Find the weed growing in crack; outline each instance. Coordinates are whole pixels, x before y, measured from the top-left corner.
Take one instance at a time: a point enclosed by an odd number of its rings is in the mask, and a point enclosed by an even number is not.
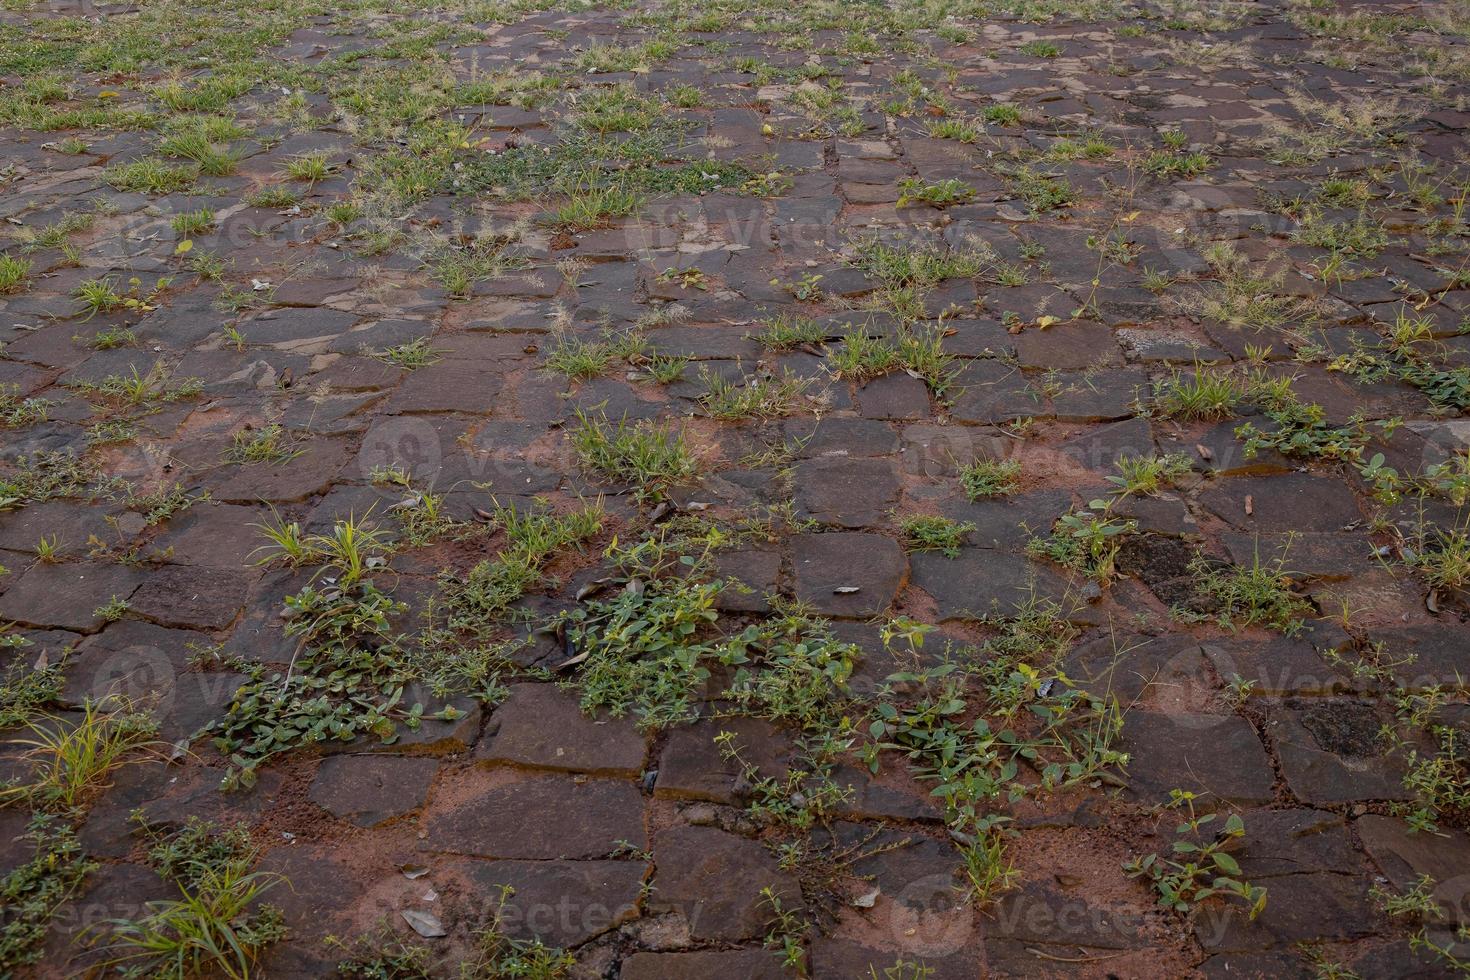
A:
[[[147,750],[156,746],[157,725],[151,715],[111,698],[107,706],[88,700],[82,707],[81,717],[74,722],[56,718],[33,719],[27,723],[29,737],[12,740],[32,767],[29,780],[0,788],[0,805],[21,802],[38,809],[73,810],[105,785],[109,775],[121,767],[147,759]]]
[[[522,510],[497,506],[491,514],[492,524],[504,532],[506,542],[496,557],[480,561],[462,578],[447,576],[444,580],[449,628],[481,634],[504,616],[532,585],[542,580],[546,563],[565,550],[582,545],[600,533],[604,520],[604,512],[599,504],[562,514],[540,509]]]
[[[811,379],[798,376],[788,370],[778,376],[767,374],[743,377],[738,384],[719,374],[702,367],[698,378],[705,390],[699,399],[705,411],[713,418],[724,420],[765,419],[784,417],[793,414],[805,403],[807,390],[812,384]]]
[[[62,818],[50,813],[37,813],[32,817],[21,839],[33,846],[33,854],[0,878],[0,898],[6,909],[6,916],[0,926],[0,970],[8,972],[36,963],[42,956],[44,942],[51,922],[68,898],[80,888],[86,876],[96,867],[96,863],[86,858],[75,832]]]
[[[1195,596],[1186,607],[1174,609],[1174,616],[1187,621],[1203,621],[1211,618],[1221,626],[1233,630],[1253,626],[1261,626],[1288,635],[1295,635],[1301,630],[1304,618],[1312,612],[1312,606],[1293,591],[1290,576],[1285,567],[1286,554],[1284,549],[1282,555],[1265,562],[1257,552],[1249,566],[1222,565],[1199,556],[1191,563],[1190,570],[1195,582]]]
[[[977,460],[962,466],[959,475],[962,488],[969,501],[1008,496],[1016,492],[1020,487],[1021,464],[1016,459],[1000,460]]]
[[[1186,374],[1175,368],[1167,378],[1154,382],[1151,410],[1160,417],[1188,421],[1230,418],[1243,397],[1242,386],[1238,378],[1224,370],[1196,367],[1192,374]]]
[[[1172,789],[1169,809],[1181,811],[1181,821],[1176,830],[1178,837],[1170,851],[1178,860],[1152,854],[1126,862],[1123,870],[1132,877],[1148,877],[1159,896],[1158,905],[1186,913],[1201,902],[1216,894],[1236,897],[1249,906],[1249,919],[1254,920],[1266,906],[1268,890],[1240,879],[1241,867],[1228,850],[1233,843],[1245,837],[1245,825],[1239,814],[1231,814],[1222,821],[1217,829],[1210,826],[1221,817],[1218,813],[1198,814],[1195,807],[1196,793]]]
[[[1115,561],[1124,537],[1138,529],[1135,521],[1112,517],[1110,500],[1092,500],[1087,509],[1075,510],[1059,518],[1048,537],[1035,537],[1028,543],[1027,552],[1031,557],[1046,559],[1083,573],[1103,584],[1111,581],[1115,573]]]
[[[579,425],[568,433],[572,447],[582,466],[613,482],[630,484],[640,498],[660,498],[669,487],[694,481],[702,469],[700,460],[689,447],[679,432],[668,426],[648,423],[610,422],[603,416],[592,416],[579,409],[575,414]]]
[[[181,898],[146,901],[144,913],[135,919],[113,919],[96,928],[100,936],[105,929],[104,966],[128,974],[181,977],[214,970],[233,980],[247,980],[257,970],[257,960],[264,949],[287,934],[281,909],[259,900],[284,880],[280,875],[251,870],[259,854],[242,829],[220,832],[191,817],[177,833],[164,837],[151,832],[150,864],[179,888]]]
[[[900,527],[904,535],[906,548],[913,552],[938,551],[950,558],[957,558],[967,535],[977,527],[973,522],[957,522],[945,517],[936,515],[912,515],[901,518]]]
[[[247,428],[234,433],[231,445],[223,457],[228,461],[240,464],[266,464],[277,465],[301,456],[306,450],[304,446],[297,445],[288,437],[280,424],[274,423],[258,428]]]
[[[748,336],[773,353],[785,353],[801,347],[818,345],[826,339],[826,329],[815,320],[798,314],[782,313],[763,322],[765,326],[759,331]]]

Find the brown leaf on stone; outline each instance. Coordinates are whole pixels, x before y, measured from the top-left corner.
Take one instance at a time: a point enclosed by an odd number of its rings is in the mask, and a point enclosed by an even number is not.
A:
[[[438,917],[430,913],[411,909],[404,910],[400,913],[404,920],[423,938],[436,938],[445,937],[447,933]]]

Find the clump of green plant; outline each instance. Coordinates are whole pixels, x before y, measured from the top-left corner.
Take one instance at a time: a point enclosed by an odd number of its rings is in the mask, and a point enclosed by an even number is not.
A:
[[[1022,121],[1022,113],[1020,108],[1014,104],[1004,103],[997,103],[986,106],[982,111],[982,115],[985,120],[1002,126],[1019,126]]]
[[[502,278],[514,271],[525,267],[526,261],[523,257],[511,254],[506,241],[488,237],[464,241],[447,241],[439,243],[425,253],[424,262],[431,278],[442,286],[455,299],[468,299],[472,294],[475,286],[481,282]]]
[[[1452,592],[1470,587],[1470,528],[1451,528],[1429,531],[1421,529],[1416,542],[1401,549],[1407,564],[1417,569],[1432,588]]]
[[[28,455],[19,456],[0,465],[0,511],[60,498],[96,499],[112,492],[120,482],[103,477],[95,463],[88,458],[69,451],[38,451]]]
[[[283,427],[276,422],[258,428],[248,427],[234,433],[231,445],[224,455],[228,461],[241,464],[281,464],[305,453],[305,448],[297,445],[287,436]]]
[[[364,580],[374,571],[385,567],[393,546],[387,537],[387,531],[372,520],[370,512],[359,520],[354,513],[345,519],[335,521],[330,532],[315,534],[306,540],[312,554],[322,561],[333,574],[333,582],[338,587],[349,588]]]
[[[932,796],[944,804],[948,829],[964,860],[971,898],[984,903],[1015,884],[1019,876],[1009,855],[1010,818],[995,811],[999,799],[1018,800],[1078,785],[1095,785],[1110,778],[1109,770],[1128,761],[1114,746],[1122,728],[1122,714],[1115,699],[1085,692],[1053,666],[1075,635],[1053,603],[1031,600],[1014,617],[982,619],[998,632],[980,651],[948,647],[927,667],[917,657],[931,626],[904,619],[892,621],[880,632],[883,641],[904,668],[888,677],[871,711],[863,757],[876,773],[883,752],[895,752],[905,758],[914,777],[933,785]],[[1032,717],[1022,732],[1008,727],[1023,709]],[[1018,779],[1022,763],[1040,779]]]
[[[261,565],[267,565],[279,560],[294,568],[320,558],[313,540],[301,528],[299,522],[284,520],[274,509],[269,523],[249,525],[258,530],[268,539],[268,543],[257,548],[252,554],[267,553],[255,563]]]
[[[63,249],[69,246],[68,240],[72,235],[88,230],[94,225],[96,216],[92,213],[80,212],[66,212],[59,220],[38,229],[26,228],[21,230],[22,252],[32,252],[44,249]]]
[[[718,616],[714,603],[723,583],[649,576],[634,578],[612,598],[592,600],[565,614],[563,621],[569,645],[583,661],[576,684],[584,711],[604,710],[615,717],[631,715],[642,729],[654,730],[694,719],[697,689],[708,679],[715,646],[711,633]]]
[[[779,375],[765,374],[744,377],[738,383],[727,378],[722,374],[702,368],[698,377],[705,390],[699,400],[710,417],[725,420],[756,418],[772,418],[788,416],[800,407],[811,384],[811,379],[795,375],[788,370]]]
[[[579,409],[575,414],[579,425],[569,433],[572,447],[582,465],[609,480],[633,485],[640,497],[660,497],[667,488],[692,481],[702,470],[700,460],[677,431],[667,426],[647,423],[609,422],[605,416],[591,416]]]
[[[285,168],[285,176],[292,180],[305,182],[311,184],[324,180],[336,171],[336,166],[331,162],[329,153],[319,151],[299,155],[287,161]]]
[[[1021,463],[1015,459],[992,460],[981,459],[961,466],[959,474],[961,485],[968,499],[972,501],[989,498],[1008,496],[1016,492],[1020,487]]]
[[[246,204],[254,208],[277,209],[290,208],[297,204],[299,199],[296,191],[289,187],[279,184],[272,184],[257,188],[244,198]]]
[[[635,363],[643,360],[647,346],[646,340],[640,332],[632,331],[621,334],[607,334],[600,340],[587,340],[563,335],[557,337],[556,346],[547,354],[545,367],[573,381],[586,380],[604,375],[617,362]]]
[[[112,326],[104,328],[85,341],[90,346],[98,350],[108,350],[126,347],[136,347],[139,343],[136,333],[129,327]],[[79,337],[73,337],[74,341],[81,341],[85,338]]]
[[[941,322],[934,326],[922,329],[907,328],[898,338],[897,351],[900,364],[912,376],[922,379],[936,399],[945,400],[959,377],[960,370],[956,365],[957,358],[944,347],[945,328]]]
[[[750,336],[772,353],[784,353],[800,347],[821,344],[826,338],[826,329],[814,319],[796,314],[782,313],[764,322],[763,329]]]
[[[150,864],[180,889],[181,898],[146,901],[143,914],[136,919],[116,919],[106,922],[105,966],[126,974],[178,980],[214,971],[234,980],[246,980],[257,972],[257,961],[262,950],[287,934],[281,910],[259,900],[283,880],[279,875],[251,870],[259,854],[242,827],[221,832],[192,816],[176,834],[160,835],[144,824],[151,839]]]
[[[476,928],[472,948],[452,961],[423,944],[404,942],[385,924],[371,932],[351,940],[329,937],[326,941],[344,955],[337,965],[337,976],[362,980],[431,980],[451,974],[465,980],[520,978],[527,980],[564,980],[576,964],[575,957],[567,951],[546,945],[539,939],[515,939],[507,935],[505,907],[515,891],[509,886],[501,886],[488,919]]]
[[[1101,583],[1110,582],[1115,575],[1115,561],[1124,537],[1137,529],[1137,521],[1117,519],[1111,515],[1109,501],[1099,499],[1090,501],[1087,509],[1071,511],[1058,519],[1049,536],[1032,538],[1027,547],[1027,553],[1033,557],[1047,559],[1085,574]]]
[[[206,232],[214,226],[215,220],[214,213],[207,208],[177,213],[172,220],[171,225],[176,234],[185,239]]]
[[[1266,906],[1268,890],[1239,879],[1241,868],[1227,848],[1245,837],[1245,824],[1238,814],[1231,814],[1207,836],[1200,831],[1220,819],[1217,813],[1196,813],[1196,793],[1172,789],[1168,809],[1182,811],[1171,853],[1178,860],[1152,854],[1126,862],[1123,869],[1131,877],[1148,877],[1159,896],[1158,905],[1185,913],[1213,895],[1234,896],[1249,905],[1249,919],[1254,920]]]
[[[1444,911],[1433,894],[1436,883],[1431,875],[1423,874],[1401,892],[1396,892],[1377,884],[1370,888],[1369,895],[1385,914],[1393,918],[1405,918],[1426,922],[1436,921],[1444,917]]]
[[[1463,826],[1470,818],[1470,754],[1465,750],[1463,733],[1448,725],[1428,723],[1428,711],[1410,712],[1401,707],[1399,711],[1400,727],[1416,735],[1428,727],[1434,747],[1426,749],[1398,738],[1399,748],[1405,755],[1405,772],[1403,784],[1413,798],[1411,803],[1396,805],[1396,810],[1414,830],[1438,834],[1441,821]]]
[[[1333,221],[1326,219],[1318,209],[1310,208],[1301,215],[1297,228],[1292,233],[1293,240],[1301,244],[1324,249],[1338,256],[1366,260],[1374,259],[1389,243],[1389,236],[1381,222],[1370,220],[1362,209],[1353,221]]]
[[[1213,164],[1212,158],[1203,151],[1183,152],[1165,150],[1149,154],[1143,161],[1144,170],[1151,175],[1165,179],[1192,179],[1207,171]]]
[[[463,579],[445,577],[446,597],[450,607],[450,626],[455,629],[482,632],[503,616],[530,586],[542,580],[546,563],[563,550],[583,544],[600,533],[605,516],[601,506],[597,505],[559,514],[543,509],[518,510],[497,506],[491,514],[492,524],[504,531],[505,543],[496,557],[479,561]]]
[[[118,292],[119,285],[116,279],[109,277],[84,281],[75,288],[74,295],[81,311],[86,314],[85,319],[90,319],[96,315],[126,310],[137,313],[153,312],[155,299],[170,286],[171,280],[167,277],[158,279],[153,287],[145,292],[140,277],[130,277],[125,292]]]
[[[0,295],[10,295],[21,291],[29,284],[29,275],[33,264],[30,260],[11,255],[0,255]]]
[[[376,588],[371,580],[360,578],[349,584],[326,583],[321,589],[310,585],[286,599],[286,635],[298,642],[298,655],[285,673],[271,673],[261,664],[244,665],[248,678],[235,692],[223,716],[208,725],[215,747],[230,760],[221,785],[227,790],[254,786],[260,764],[277,754],[331,740],[346,742],[370,735],[387,744],[397,740],[400,724],[416,730],[425,717],[453,720],[462,714],[450,705],[429,716],[420,702],[405,706],[403,700],[409,677],[403,666],[401,637],[393,630],[392,619],[406,612],[407,606]],[[339,540],[339,570],[354,565],[368,569],[370,562],[344,554],[351,545]]]
[[[7,911],[0,923],[0,971],[7,974],[38,961],[50,922],[62,905],[79,888],[86,875],[97,866],[85,857],[74,830],[58,815],[41,812],[32,816],[23,839],[34,845],[34,856],[0,878],[0,905]]]
[[[725,694],[743,713],[792,726],[811,736],[823,736],[842,731],[852,701],[846,686],[862,653],[856,645],[834,637],[828,623],[801,610],[776,604],[776,614],[762,623],[723,638],[715,654],[721,665],[738,667]]]
[[[808,972],[806,960],[806,938],[809,927],[802,917],[786,907],[779,894],[770,885],[761,889],[760,896],[764,905],[768,906],[771,912],[771,920],[763,944],[778,955],[784,967],[792,971],[798,976],[806,976]]]
[[[1029,165],[1012,169],[1006,176],[1012,192],[1027,204],[1032,213],[1041,214],[1065,208],[1075,203],[1079,198],[1079,193],[1065,176],[1042,173]]]
[[[411,370],[433,365],[439,361],[442,351],[432,348],[430,338],[422,337],[405,343],[391,346],[371,352],[371,356],[386,363]]]
[[[643,200],[642,195],[620,182],[602,183],[589,176],[584,181],[569,183],[564,190],[565,197],[546,214],[545,222],[564,231],[585,231],[608,226],[613,218],[627,217],[637,211]]]
[[[1019,47],[1021,52],[1035,57],[1048,58],[1054,58],[1060,55],[1061,49],[1054,42],[1038,39],[1027,42]]]
[[[348,939],[330,935],[324,940],[342,956],[336,967],[336,974],[341,977],[365,980],[433,980],[434,956],[426,945],[404,941],[386,922],[370,932]]]
[[[140,374],[134,365],[127,374],[109,375],[97,382],[78,382],[72,386],[85,395],[123,407],[149,410],[161,405],[196,397],[203,391],[203,380],[196,377],[175,378],[162,361],[155,363],[146,374]]]
[[[579,664],[578,678],[567,683],[578,690],[584,710],[633,716],[641,728],[655,730],[692,719],[713,665],[736,668],[725,696],[740,713],[794,725],[805,731],[829,731],[839,726],[847,704],[846,684],[859,654],[857,647],[834,638],[824,622],[795,609],[779,607],[775,616],[728,634],[721,632],[716,598],[733,584],[709,575],[709,556],[727,539],[717,527],[681,521],[611,552],[619,572],[607,584],[624,583],[609,595],[592,597],[556,620]]]
[[[951,117],[947,117],[930,121],[927,125],[927,130],[930,136],[937,139],[949,139],[968,144],[977,142],[981,133],[980,129],[973,123],[967,120]]]
[[[164,484],[146,494],[128,494],[128,510],[143,514],[144,527],[152,527],[168,520],[175,514],[180,514],[198,502],[209,500],[209,490],[193,496],[180,482]]]
[[[1325,408],[1319,404],[1302,402],[1290,389],[1290,378],[1273,387],[1257,380],[1252,383],[1252,395],[1270,425],[1264,428],[1248,422],[1236,427],[1234,435],[1242,441],[1245,458],[1254,458],[1263,449],[1269,449],[1286,456],[1313,459],[1358,461],[1369,439],[1367,419],[1360,415],[1351,416],[1344,425],[1332,425],[1327,420]],[[1382,431],[1389,432],[1398,424],[1394,419],[1376,423]]]
[[[1434,940],[1429,932],[1430,926],[1445,919],[1447,913],[1433,894],[1437,883],[1425,873],[1399,895],[1376,885],[1369,892],[1384,912],[1395,919],[1407,919],[1417,922],[1417,927],[1408,938],[1409,948],[1417,953],[1427,952],[1433,959],[1453,973],[1462,975],[1470,971],[1470,961],[1456,953],[1457,942],[1467,939],[1467,931],[1464,926],[1456,928],[1453,939]]]
[[[827,349],[835,377],[860,383],[896,370],[902,364],[898,348],[887,340],[870,335],[866,330],[854,329],[842,336],[840,347]]]
[[[1237,377],[1225,370],[1214,370],[1197,366],[1193,373],[1187,375],[1175,368],[1167,378],[1154,382],[1152,410],[1161,417],[1181,419],[1187,421],[1219,419],[1231,417],[1243,397],[1242,385]]]
[[[1120,496],[1152,496],[1158,494],[1163,488],[1191,471],[1192,464],[1189,458],[1182,454],[1167,454],[1163,456],[1129,456],[1119,459],[1116,464],[1118,475],[1106,478],[1118,488],[1115,492]]]
[[[30,425],[45,421],[55,403],[50,399],[34,396],[21,398],[19,384],[0,383],[0,428],[16,428]]]
[[[960,180],[951,178],[934,183],[927,183],[918,177],[910,177],[899,180],[899,195],[896,207],[901,208],[915,204],[925,204],[940,208],[953,204],[965,203],[974,196],[974,190]]]
[[[231,119],[194,116],[183,120],[175,120],[171,126],[172,132],[159,142],[159,152],[173,160],[188,160],[201,174],[209,176],[228,176],[240,167],[240,153],[227,147],[222,148],[220,144],[243,137],[246,130]]]
[[[1269,272],[1239,252],[1228,242],[1219,242],[1205,249],[1204,256],[1215,277],[1201,283],[1198,289],[1183,300],[1185,310],[1195,316],[1236,326],[1258,330],[1273,329],[1311,320],[1317,307],[1310,299],[1280,294],[1285,272]]]
[[[1285,569],[1285,550],[1274,560],[1263,561],[1257,552],[1249,566],[1226,565],[1197,556],[1190,566],[1195,585],[1195,597],[1188,608],[1174,610],[1176,615],[1188,621],[1200,621],[1213,617],[1220,626],[1232,630],[1256,625],[1294,636],[1301,630],[1304,618],[1312,612],[1312,606],[1293,591],[1290,574]]]
[[[1394,323],[1387,326],[1378,342],[1371,346],[1355,340],[1354,349],[1329,361],[1329,369],[1344,372],[1365,383],[1396,380],[1414,387],[1430,400],[1433,411],[1440,414],[1458,414],[1470,410],[1470,368],[1446,364],[1442,347],[1434,338],[1433,318],[1411,316],[1406,309],[1401,309]]]
[[[960,522],[938,515],[912,515],[903,518],[900,525],[904,535],[906,547],[911,551],[939,551],[949,558],[957,558],[966,536],[976,528],[973,522]]]
[[[199,173],[195,165],[171,165],[157,158],[145,158],[140,160],[108,169],[102,177],[115,189],[126,192],[138,192],[152,194],[164,194],[184,190],[192,186]]]
[[[0,804],[23,802],[37,809],[73,810],[104,785],[109,775],[120,767],[147,759],[147,750],[156,745],[157,722],[148,714],[114,698],[106,706],[90,700],[83,704],[81,716],[74,724],[57,718],[30,719],[25,725],[31,736],[11,740],[11,744],[21,747],[30,769],[28,780],[0,788]]]
[[[62,669],[64,658],[55,663],[47,663],[36,667],[16,657],[0,674],[0,730],[9,729],[28,724],[45,708],[59,701],[64,680]],[[16,650],[30,645],[30,641],[18,634],[10,634],[0,631],[0,649]]]
[[[887,241],[877,236],[870,236],[854,243],[856,253],[854,265],[878,279],[890,290],[922,289],[952,278],[970,278],[978,275],[995,262],[995,252],[988,244],[980,240],[954,244],[946,242],[937,243],[926,241]]]

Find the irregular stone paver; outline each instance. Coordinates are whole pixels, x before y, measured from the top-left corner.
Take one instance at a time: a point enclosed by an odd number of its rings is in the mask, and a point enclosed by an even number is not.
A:
[[[735,950],[662,953],[637,952],[623,962],[619,975],[620,980],[720,980],[725,977],[738,976],[752,980],[777,980],[784,975],[780,963],[765,950]]]
[[[1187,711],[1168,714],[1134,711],[1125,718],[1123,744],[1131,758],[1129,786],[1141,799],[1166,802],[1173,787],[1204,793],[1235,803],[1264,802],[1271,798],[1273,778],[1269,760],[1252,726],[1236,716],[1199,714]]]
[[[912,584],[930,594],[937,602],[941,619],[998,614],[1005,615],[1032,598],[1057,599],[1065,592],[1065,584],[1053,571],[1030,564],[1024,556],[999,551],[967,548],[955,559],[933,551],[917,554],[911,557]]]
[[[1462,832],[1443,833],[1433,838],[1411,832],[1400,822],[1374,814],[1368,814],[1354,821],[1354,827],[1372,860],[1396,886],[1405,889],[1412,888],[1422,875],[1428,875],[1436,884],[1432,890],[1433,897],[1439,901],[1450,921],[1463,925],[1470,917],[1470,909],[1466,903],[1466,895],[1470,890],[1464,871],[1470,856],[1470,839]]]
[[[745,774],[746,766],[753,766],[761,777],[779,777],[785,774],[790,750],[786,736],[777,728],[759,719],[735,719],[701,721],[689,726],[682,726],[671,732],[659,758],[655,792],[658,796],[735,803],[751,789]],[[741,759],[729,758],[715,739],[725,732],[732,733]]]
[[[1371,935],[1379,928],[1378,915],[1368,896],[1369,884],[1365,878],[1330,874],[1306,873],[1272,878],[1268,886],[1270,901],[1282,902],[1283,911],[1276,915],[1249,920],[1247,914],[1234,907],[1214,910],[1194,921],[1194,936],[1207,951],[1244,950],[1275,946],[1288,947],[1303,941],[1306,936],[1349,941]]]
[[[1382,723],[1370,705],[1360,701],[1325,699],[1314,703],[1286,702],[1285,710],[1273,718],[1273,728],[1283,772],[1294,793],[1305,802],[1321,804],[1378,799],[1403,799],[1407,794],[1403,780],[1403,766],[1385,752],[1381,734]]]
[[[59,564],[38,563],[32,566],[0,598],[0,618],[29,626],[66,628],[82,632],[94,632],[107,622],[103,609],[115,600],[126,603],[146,579],[146,575],[138,570],[114,564],[90,562]]]
[[[475,884],[491,895],[504,886],[514,890],[501,912],[505,933],[519,939],[539,939],[550,946],[573,947],[636,918],[647,869],[640,861],[499,861],[475,863],[467,872]]]
[[[427,758],[387,756],[339,756],[324,760],[311,786],[308,798],[335,816],[364,827],[371,827],[416,809],[423,803],[438,766],[435,760]]]
[[[677,910],[687,922],[691,935],[697,939],[730,942],[745,941],[763,934],[770,910],[762,896],[761,889],[770,888],[787,906],[800,905],[800,887],[759,843],[706,827],[679,827],[658,834],[653,843],[655,868],[653,907]]]
[[[515,685],[504,703],[497,707],[476,747],[475,758],[482,762],[578,772],[632,775],[642,768],[645,750],[644,739],[627,719],[591,719],[582,714],[575,697],[543,683]]]
[[[129,599],[130,611],[166,626],[206,629],[220,629],[231,624],[246,600],[252,577],[234,570],[170,566],[150,576]]]
[[[898,476],[892,463],[883,460],[863,459],[818,459],[801,463],[796,470],[797,504],[804,517],[845,528],[861,528],[880,522],[884,514],[896,502],[899,488]]]
[[[578,781],[562,777],[527,778],[498,785],[460,801],[447,810],[435,810],[426,821],[424,843],[428,849],[487,858],[546,860],[592,858],[611,854],[623,841],[635,847],[644,847],[643,805],[637,789],[632,783],[604,780]],[[544,819],[529,823],[520,818],[526,813],[561,814],[561,820]]]
[[[794,537],[792,558],[796,584],[796,596],[822,613],[833,616],[860,617],[876,615],[886,609],[896,596],[907,572],[907,565],[901,549],[892,539],[866,533],[836,532],[821,534],[805,534]]]

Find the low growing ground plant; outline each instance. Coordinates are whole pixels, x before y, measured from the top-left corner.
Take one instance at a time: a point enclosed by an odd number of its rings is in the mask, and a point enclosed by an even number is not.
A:
[[[1123,868],[1130,876],[1149,878],[1157,892],[1160,906],[1187,913],[1213,895],[1234,896],[1248,905],[1250,919],[1254,920],[1266,907],[1267,889],[1242,881],[1240,865],[1227,849],[1246,835],[1245,825],[1239,814],[1231,814],[1221,821],[1218,813],[1197,813],[1195,805],[1196,793],[1172,789],[1168,808],[1182,814],[1169,857],[1151,854],[1127,862]]]

